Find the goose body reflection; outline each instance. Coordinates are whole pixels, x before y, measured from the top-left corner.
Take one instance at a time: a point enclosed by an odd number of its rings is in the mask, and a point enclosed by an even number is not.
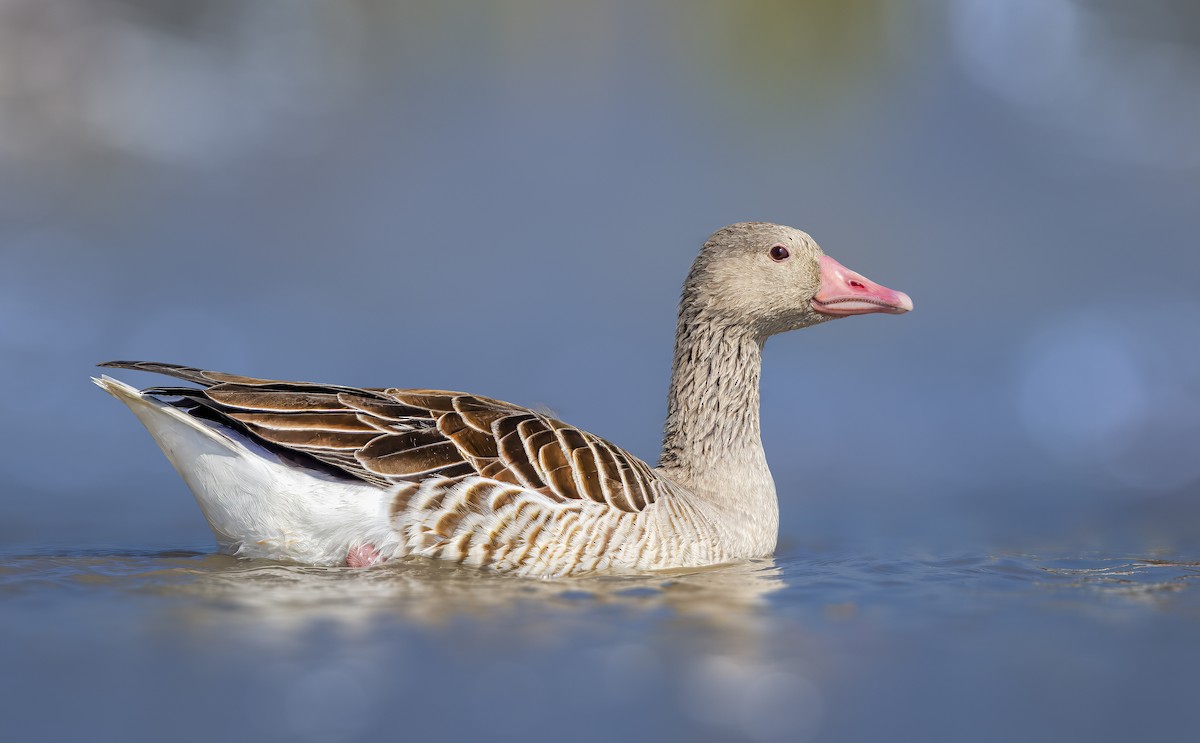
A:
[[[566,581],[531,580],[419,557],[400,557],[374,571],[351,571],[262,560],[240,560],[235,564],[228,556],[208,555],[196,562],[196,558],[164,571],[161,591],[168,595],[192,597],[194,622],[218,624],[229,621],[230,609],[281,636],[290,633],[302,634],[317,621],[350,629],[368,627],[382,618],[401,618],[412,625],[435,627],[465,619],[489,622],[512,634],[532,620],[540,624],[525,627],[532,638],[562,634],[563,623],[592,621],[601,606],[637,616],[664,610],[697,629],[706,648],[758,657],[761,630],[769,595],[786,587],[774,559],[751,560],[721,567],[621,575],[599,573]]]
[[[798,229],[765,223],[739,223],[718,230],[703,246],[685,282],[680,306],[663,447],[659,466],[654,468],[610,442],[540,412],[479,395],[428,389],[368,388],[268,380],[152,362],[110,362],[101,366],[159,372],[197,385],[136,389],[106,376],[95,381],[137,414],[193,491],[224,553],[314,564],[364,566],[413,554],[531,576],[575,575],[594,572],[691,568],[767,556],[774,552],[778,528],[778,501],[759,435],[759,381],[763,343],[772,335],[849,315],[907,312],[912,300],[841,266]]]

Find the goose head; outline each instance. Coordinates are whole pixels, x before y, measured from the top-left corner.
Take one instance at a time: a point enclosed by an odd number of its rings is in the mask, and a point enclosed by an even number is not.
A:
[[[699,316],[728,327],[747,327],[760,338],[846,316],[876,313],[901,314],[912,310],[912,301],[906,294],[886,288],[845,267],[827,255],[808,234],[794,228],[768,223],[738,223],[721,228],[706,241],[691,269],[683,291],[684,314]]]

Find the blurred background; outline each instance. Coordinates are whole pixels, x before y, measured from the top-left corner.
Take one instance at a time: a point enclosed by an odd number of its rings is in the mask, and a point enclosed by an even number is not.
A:
[[[532,738],[737,740],[955,740],[1195,740],[1196,597],[1200,472],[1200,4],[1186,0],[792,0],[636,2],[293,0],[0,0],[0,627],[0,724],[16,739],[293,740],[466,739],[508,731]],[[844,320],[771,340],[763,374],[763,436],[782,502],[781,549],[774,561],[676,579],[528,585],[427,564],[360,573],[241,563],[217,556],[199,508],[132,414],[88,382],[96,362],[132,357],[254,375],[359,385],[457,388],[552,410],[654,462],[660,442],[679,288],[698,247],[716,227],[749,219],[802,227],[840,262],[914,298],[915,313]],[[118,371],[143,387],[162,380]]]
[[[205,2],[6,0],[0,7],[0,364],[5,543],[197,543],[207,532],[184,488],[130,415],[88,383],[92,363],[114,358],[165,360],[262,376],[367,385],[464,389],[552,410],[654,462],[658,450],[679,284],[704,237],[725,222],[766,219],[807,229],[840,262],[913,296],[918,310],[905,318],[858,318],[770,341],[763,378],[764,438],[780,486],[785,539],[799,545],[831,539],[913,540],[1194,538],[1200,438],[1200,209],[1200,14],[1190,2],[1012,1],[611,4],[566,8],[544,2]]]
[[[782,498],[784,546],[853,541],[939,545],[1035,539],[1173,544],[1196,537],[1200,433],[1200,8],[1186,0],[1130,4],[1093,0],[593,3],[569,8],[547,2],[157,2],[149,0],[5,0],[0,5],[0,466],[4,544],[207,543],[207,529],[182,485],[130,415],[88,383],[92,363],[115,358],[162,360],[261,376],[366,385],[458,388],[550,409],[654,462],[658,452],[679,286],[700,243],[721,224],[762,219],[802,227],[844,264],[913,296],[918,310],[905,318],[858,318],[771,340],[763,376],[764,436]]]

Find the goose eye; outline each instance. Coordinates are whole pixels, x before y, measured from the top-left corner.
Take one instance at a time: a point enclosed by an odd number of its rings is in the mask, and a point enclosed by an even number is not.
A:
[[[787,248],[781,245],[776,245],[771,248],[769,252],[770,257],[776,262],[780,262],[787,259],[790,255],[790,254]]]

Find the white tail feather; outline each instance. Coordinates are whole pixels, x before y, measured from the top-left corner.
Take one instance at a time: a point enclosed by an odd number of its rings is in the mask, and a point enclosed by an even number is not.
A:
[[[192,491],[216,537],[221,551],[246,557],[288,559],[314,564],[344,564],[349,548],[369,543],[387,557],[400,547],[399,535],[389,524],[390,492],[366,483],[336,478],[316,469],[305,469],[285,460],[240,433],[193,416],[180,409],[146,395],[127,384],[105,375],[92,381],[128,406],[137,416]]]

